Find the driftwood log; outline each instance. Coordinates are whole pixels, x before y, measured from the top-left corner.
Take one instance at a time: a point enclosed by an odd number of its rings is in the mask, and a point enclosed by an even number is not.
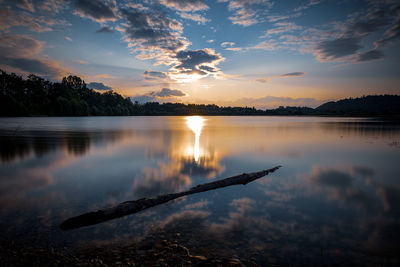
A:
[[[87,213],[65,220],[59,227],[63,230],[68,230],[96,224],[117,218],[136,213],[141,211],[167,202],[180,197],[216,189],[239,184],[246,185],[246,184],[269,174],[280,168],[282,166],[277,166],[273,168],[252,173],[238,175],[208,183],[198,185],[189,189],[189,190],[177,193],[167,194],[158,196],[155,198],[144,198],[132,201],[128,201],[121,203],[114,207]]]

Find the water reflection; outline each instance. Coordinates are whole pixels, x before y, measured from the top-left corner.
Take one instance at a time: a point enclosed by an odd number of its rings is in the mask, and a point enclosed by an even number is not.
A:
[[[200,148],[200,137],[203,126],[204,120],[202,117],[198,116],[191,116],[186,118],[187,123],[188,127],[192,130],[195,135],[195,142],[192,151],[189,147],[188,152],[191,154],[193,154],[195,161],[198,162],[201,153]]]
[[[243,256],[252,255],[260,265],[318,265],[321,261],[321,247],[327,255],[326,261],[333,265],[341,265],[345,260],[350,265],[365,265],[366,258],[375,255],[396,259],[400,242],[400,183],[398,179],[399,167],[397,163],[400,153],[399,146],[388,145],[400,142],[400,129],[398,125],[380,123],[359,119],[330,118],[226,117],[194,117],[71,118],[63,118],[58,122],[50,118],[24,118],[24,124],[0,121],[1,160],[0,165],[0,227],[5,230],[0,234],[1,241],[24,236],[45,244],[49,243],[61,247],[81,241],[87,243],[92,240],[126,239],[139,236],[150,228],[154,230],[152,237],[167,233],[180,233],[181,242],[192,241],[192,249],[209,248],[218,252]],[[284,165],[277,173],[250,184],[191,196],[139,214],[66,234],[58,231],[58,224],[67,217],[128,200],[179,191],[214,178],[221,178],[245,172],[264,169],[275,165]],[[382,258],[377,258],[373,263],[382,263]],[[24,125],[15,131],[16,125]]]

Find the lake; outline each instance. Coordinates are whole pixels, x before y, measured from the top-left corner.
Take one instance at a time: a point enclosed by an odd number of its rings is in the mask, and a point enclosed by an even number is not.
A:
[[[165,232],[192,249],[206,249],[252,259],[260,265],[274,264],[331,265],[387,265],[399,263],[400,246],[400,125],[395,123],[365,118],[286,117],[260,117],[179,116],[175,117],[77,117],[50,118],[0,118],[1,165],[0,170],[0,241],[4,244],[12,241],[44,248],[67,248],[109,242],[120,242]],[[234,186],[189,196],[123,218],[76,230],[62,231],[58,227],[64,219],[86,212],[112,206],[124,201],[181,191],[196,185],[239,174],[271,168],[282,164],[281,170],[244,186]]]

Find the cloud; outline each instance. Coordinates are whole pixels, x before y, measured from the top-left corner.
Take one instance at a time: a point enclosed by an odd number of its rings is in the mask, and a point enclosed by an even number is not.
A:
[[[113,28],[108,26],[104,26],[102,27],[98,30],[95,32],[100,33],[109,33],[113,32]]]
[[[137,95],[131,98],[132,102],[137,102],[143,104],[143,103],[152,102],[157,102],[157,98],[150,96],[146,94],[144,95]]]
[[[161,91],[154,91],[149,93],[150,97],[151,96],[162,98],[174,96],[185,96],[187,95],[183,92],[179,90],[164,88],[163,87]]]
[[[35,11],[34,7],[31,1],[29,0],[15,0],[11,1],[8,2],[12,2],[15,3],[16,6],[22,9],[24,9],[28,11],[33,12]]]
[[[252,49],[273,50],[280,49],[297,50],[303,53],[313,53],[319,62],[341,62],[356,63],[372,61],[384,58],[384,46],[398,40],[400,36],[400,6],[394,2],[388,1],[377,4],[371,3],[369,8],[349,15],[344,21],[334,21],[324,25],[311,27],[300,26],[290,22],[281,22],[275,23],[273,28],[269,29],[263,37],[271,38],[247,49]],[[309,1],[308,3],[294,10],[293,14],[268,16],[268,21],[273,22],[291,18],[301,15],[301,10],[318,4],[323,1]],[[379,38],[383,31],[384,31],[383,37]],[[290,33],[296,30],[296,34]]]
[[[374,195],[364,189],[359,187],[359,180],[365,183],[366,179],[372,179],[364,174],[364,172],[357,172],[356,168],[352,167],[327,167],[315,166],[307,177],[307,178],[313,185],[317,185],[317,188],[325,194],[334,199],[339,199],[350,204],[357,204],[362,206],[368,210],[373,208],[377,208],[377,202],[374,198]],[[368,168],[364,169],[368,171]]]
[[[278,48],[277,44],[271,41],[262,41],[256,45],[248,48],[249,49],[263,50],[267,50],[271,51],[272,50],[276,50]]]
[[[2,64],[18,69],[24,72],[38,74],[47,77],[51,77],[58,78],[63,73],[61,68],[60,68],[59,64],[54,61],[44,59],[34,58],[13,58],[7,57],[5,58],[1,58]]]
[[[223,42],[222,44],[221,42],[221,47],[223,47],[226,49],[224,50],[233,51],[240,51],[243,49],[240,47],[232,47],[236,44],[233,42]]]
[[[300,77],[305,75],[305,73],[303,72],[290,72],[292,73],[288,73],[280,75],[280,77]]]
[[[276,22],[282,20],[286,20],[292,18],[298,17],[302,14],[299,12],[298,13],[294,13],[289,15],[273,15],[267,16],[269,22]]]
[[[364,62],[376,60],[384,58],[384,56],[383,52],[377,49],[374,49],[369,51],[357,54],[357,55],[355,58],[355,62]]]
[[[190,43],[185,38],[181,36],[183,27],[181,23],[176,20],[168,18],[165,14],[156,10],[152,11],[146,11],[135,9],[126,9],[121,12],[126,21],[124,30],[125,40],[133,52],[137,53],[137,58],[144,60],[155,59],[155,65],[163,64],[170,66],[169,72],[164,74],[169,78],[182,82],[211,76],[215,78],[222,77],[222,72],[216,67],[224,58],[213,50],[207,48],[199,50],[186,50]],[[159,78],[146,71],[143,75],[146,80],[154,80]]]
[[[385,38],[382,39],[377,42],[377,45],[380,46],[387,45],[387,44],[399,39],[400,37],[400,7],[397,7],[396,12],[397,10],[397,16],[394,23],[393,24],[385,33]]]
[[[66,36],[65,39],[71,42],[72,42],[72,39],[70,37]]]
[[[101,90],[112,90],[112,88],[103,84],[104,83],[98,82],[92,82],[88,84],[87,83],[87,87],[90,89]]]
[[[241,198],[239,199],[233,199],[230,205],[236,208],[239,213],[243,214],[247,211],[252,209],[255,201],[251,199],[247,198]]]
[[[183,12],[179,13],[179,14],[182,18],[192,20],[198,22],[200,24],[204,24],[210,20],[198,14],[189,13]]]
[[[59,66],[58,62],[40,57],[39,54],[42,50],[43,44],[35,39],[32,38],[25,35],[17,35],[5,33],[0,33],[0,57],[1,67],[26,73],[32,73],[44,76],[50,78],[57,78],[66,73],[66,70]]]
[[[356,53],[362,47],[360,44],[362,38],[356,37],[342,37],[337,39],[322,41],[316,45],[315,49],[318,60],[323,62],[328,61],[334,61],[339,59]]]
[[[288,32],[292,32],[293,31],[302,29],[302,27],[295,24],[296,23],[288,22],[278,22],[273,25],[276,27],[266,31],[264,36],[261,37],[267,37],[268,35],[277,34]]]
[[[1,55],[4,56],[18,57],[18,56],[22,57],[26,57],[35,55],[42,51],[43,43],[37,40],[25,35],[17,35],[6,33],[0,33],[0,38],[1,42],[0,43]]]
[[[171,101],[179,97],[187,96],[187,94],[182,91],[175,89],[163,88],[159,91],[152,91],[142,95],[137,95],[132,98],[132,101],[138,101],[139,103],[154,102],[166,102]]]
[[[203,208],[211,203],[207,200],[202,200],[198,202],[185,205],[184,209],[188,209],[186,210],[193,209],[198,209]]]
[[[56,13],[56,14],[63,10],[67,9],[70,2],[69,0],[45,0],[41,2],[36,6],[39,8],[39,9],[51,12]]]
[[[271,79],[280,78],[289,78],[302,77],[306,74],[303,72],[293,72],[289,73],[278,75],[267,76],[262,78],[256,79],[255,81],[263,83],[266,83],[271,81]]]
[[[232,47],[236,44],[233,42],[223,42],[222,44],[221,42],[221,47],[229,47],[227,46]]]
[[[349,173],[341,171],[335,169],[313,168],[312,173],[311,171],[310,177],[314,183],[319,184],[326,186],[330,186],[340,188],[344,188],[349,187],[352,183],[352,177]]]
[[[96,75],[93,77],[106,79],[110,79],[114,78],[114,77],[108,74],[97,74],[99,75]]]
[[[322,2],[319,0],[311,0],[306,4],[304,4],[294,9],[295,12],[297,12],[310,8],[310,7],[318,4]]]
[[[73,61],[79,64],[88,65],[89,63],[89,62],[82,60],[75,60]]]
[[[232,51],[240,51],[243,49],[240,47],[228,47],[230,48],[225,48],[225,50]]]
[[[166,79],[168,77],[166,73],[162,72],[154,71],[146,71],[141,75],[144,76],[145,80],[153,80]]]
[[[157,59],[156,64],[161,64],[170,65],[175,61],[173,58],[177,52],[186,49],[189,43],[185,38],[180,36],[182,29],[182,25],[178,21],[164,17],[166,15],[157,11],[151,12],[147,12],[135,9],[131,10],[122,10],[122,14],[126,20],[124,32],[125,34],[125,40],[133,51],[138,53],[137,58],[142,59]]]
[[[374,9],[366,14],[361,14],[351,17],[343,23],[338,23],[339,32],[332,34],[341,36],[338,38],[330,39],[328,33],[321,31],[321,36],[328,37],[328,39],[314,43],[314,47],[311,51],[315,54],[318,60],[322,62],[333,61],[345,61],[357,63],[362,62],[366,62],[379,59],[384,58],[383,51],[379,48],[396,39],[400,36],[400,7],[396,5],[382,7],[379,9]],[[360,44],[365,42],[366,37],[381,30],[382,28],[386,28],[384,37],[373,43],[374,48],[363,52],[358,51],[364,47]]]
[[[188,156],[190,157],[183,157],[176,163],[180,168],[180,173],[190,175],[191,177],[195,176],[211,178],[215,178],[217,174],[221,174],[225,170],[224,166],[221,166],[220,161],[220,155],[214,152],[209,155],[200,156],[196,162],[194,157]]]
[[[229,17],[233,24],[236,24],[244,26],[250,26],[254,24],[258,23],[263,20],[263,16],[258,15],[264,8],[270,8],[273,6],[273,2],[266,0],[218,0],[218,2],[228,2],[228,9],[235,12],[234,16]]]
[[[179,11],[185,11],[183,12],[194,11],[205,10],[209,8],[204,2],[203,0],[160,0],[160,3],[166,7],[175,9]]]
[[[197,75],[197,77],[202,78],[206,77],[210,75],[216,78],[220,73],[219,69],[215,66],[225,59],[221,55],[217,53],[212,49],[205,48],[200,50],[194,50],[180,51],[176,54],[175,58],[178,62],[171,69],[173,72],[170,73],[170,77],[177,80],[189,78],[193,75]]]
[[[43,32],[52,31],[52,26],[57,25],[69,25],[69,23],[64,20],[51,18],[47,16],[41,16],[33,15],[27,12],[21,12],[15,13],[10,9],[0,9],[0,30],[7,30],[12,27],[17,26],[21,26],[29,28],[32,31],[39,32]]]
[[[97,22],[114,21],[117,19],[116,12],[116,4],[115,0],[75,0],[75,14],[76,14],[84,18],[89,18]]]

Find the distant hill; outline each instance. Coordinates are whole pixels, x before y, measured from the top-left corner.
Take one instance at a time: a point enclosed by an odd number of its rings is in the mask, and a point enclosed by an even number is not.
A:
[[[396,115],[400,114],[400,95],[371,95],[369,96],[365,96],[358,98],[350,98],[337,101],[333,101],[325,103],[314,109],[317,113],[329,115],[345,115],[368,116],[373,116]]]

